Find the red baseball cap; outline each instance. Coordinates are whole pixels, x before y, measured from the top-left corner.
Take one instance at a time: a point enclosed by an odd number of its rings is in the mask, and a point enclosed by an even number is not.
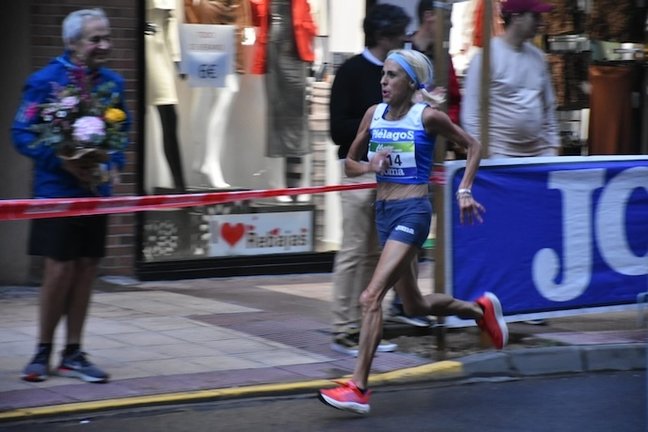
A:
[[[554,8],[552,4],[544,3],[540,0],[504,0],[501,4],[501,9],[502,13],[523,13],[527,12],[540,13],[550,12]]]

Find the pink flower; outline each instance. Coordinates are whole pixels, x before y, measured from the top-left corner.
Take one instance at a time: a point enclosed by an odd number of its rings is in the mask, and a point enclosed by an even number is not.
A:
[[[34,103],[30,103],[26,108],[25,110],[25,114],[28,119],[32,119],[33,118],[38,114],[39,108],[38,104]]]
[[[103,121],[100,117],[92,116],[85,116],[76,120],[73,125],[73,138],[81,142],[85,142],[93,140],[94,137],[105,137],[105,125]]]

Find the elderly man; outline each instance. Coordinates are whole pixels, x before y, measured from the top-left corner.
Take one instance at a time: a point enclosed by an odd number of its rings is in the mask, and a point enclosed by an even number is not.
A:
[[[34,161],[33,198],[70,198],[111,195],[111,183],[116,180],[117,171],[123,168],[125,160],[123,149],[127,142],[126,131],[130,123],[124,107],[124,79],[115,72],[105,67],[111,47],[109,20],[101,9],[85,9],[70,13],[63,22],[62,31],[66,52],[29,77],[24,89],[23,100],[12,127],[12,136],[16,149]],[[105,253],[107,215],[93,215],[77,217],[32,220],[29,244],[29,254],[44,257],[44,268],[39,307],[39,341],[36,354],[20,375],[24,380],[34,382],[46,380],[49,375],[49,364],[56,327],[62,318],[66,318],[66,345],[57,371],[59,375],[79,378],[87,382],[101,383],[108,381],[108,374],[89,362],[81,348],[82,334],[90,300],[92,286],[100,259]],[[119,127],[122,133],[118,149],[111,152],[99,161],[82,157],[71,160],[63,158],[58,147],[41,142],[42,136],[35,130],[45,122],[47,116],[33,115],[33,108],[52,102],[52,93],[68,86],[80,85],[75,79],[90,84],[92,92],[102,92],[111,87],[109,99],[116,99],[115,111],[121,116]],[[102,175],[109,172],[113,175]]]

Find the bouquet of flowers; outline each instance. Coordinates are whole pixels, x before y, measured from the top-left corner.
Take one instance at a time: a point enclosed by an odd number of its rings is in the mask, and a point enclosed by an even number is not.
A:
[[[30,127],[38,136],[32,145],[44,145],[53,147],[59,157],[65,160],[79,160],[96,165],[98,171],[98,164],[107,161],[111,152],[125,149],[127,142],[127,134],[123,129],[123,124],[126,119],[126,113],[119,108],[120,96],[116,89],[116,83],[112,81],[103,82],[93,90],[91,78],[82,67],[70,70],[70,83],[65,86],[54,83],[51,101],[29,107],[27,114],[30,118],[38,115],[38,120]],[[97,179],[99,183],[105,179]]]

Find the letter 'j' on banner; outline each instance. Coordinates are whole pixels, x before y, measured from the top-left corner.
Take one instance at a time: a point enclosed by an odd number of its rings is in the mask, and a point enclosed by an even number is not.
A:
[[[235,25],[182,24],[180,30],[180,37],[182,54],[180,68],[181,72],[188,76],[188,82],[191,87],[225,87],[225,77],[234,72],[233,65]]]

